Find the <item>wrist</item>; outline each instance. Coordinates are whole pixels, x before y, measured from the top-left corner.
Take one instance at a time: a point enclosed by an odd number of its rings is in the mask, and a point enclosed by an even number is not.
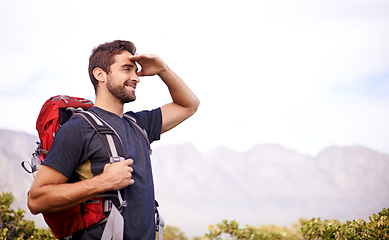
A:
[[[92,178],[85,180],[90,184],[92,188],[94,193],[98,195],[99,194],[109,191],[111,191],[113,188],[111,182],[104,176],[107,175],[103,173],[101,174],[96,176]]]
[[[167,64],[165,64],[165,68],[164,68],[158,73],[157,74],[159,77],[163,79],[164,78],[170,75],[171,73],[172,75],[172,71]]]

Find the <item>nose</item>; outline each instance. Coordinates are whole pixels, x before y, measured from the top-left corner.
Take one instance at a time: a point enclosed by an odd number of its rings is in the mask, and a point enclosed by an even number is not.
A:
[[[130,78],[130,80],[136,83],[139,83],[140,81],[139,77],[137,76]]]

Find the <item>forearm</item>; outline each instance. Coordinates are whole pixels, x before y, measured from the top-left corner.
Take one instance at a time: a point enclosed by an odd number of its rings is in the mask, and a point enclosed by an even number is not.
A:
[[[166,68],[158,74],[158,75],[167,86],[173,101],[173,103],[177,104],[186,109],[193,114],[198,108],[200,102],[198,98],[178,75],[173,72],[167,65]]]
[[[109,190],[108,184],[101,180],[100,175],[95,177],[78,182],[74,183],[53,184],[49,184],[42,186],[34,186],[34,183],[29,193],[28,200],[28,206],[32,213],[35,214],[47,212],[53,212],[63,210],[80,204],[98,195],[99,194]]]
[[[100,194],[105,192],[124,188],[134,183],[132,176],[133,168],[132,170],[133,159],[127,159],[123,161],[111,164],[106,164],[104,167],[103,173],[88,179],[74,183],[66,183],[68,179],[58,171],[52,168],[43,165],[38,172],[28,196],[28,206],[32,214],[48,212],[53,212],[69,208],[80,204]]]
[[[131,56],[130,60],[138,62],[141,66],[142,70],[138,72],[138,76],[152,76],[157,74],[167,86],[172,98],[172,102],[161,107],[162,117],[162,124],[161,133],[168,131],[176,126],[196,112],[200,102],[196,96],[178,75],[173,72],[162,59],[154,54],[139,55]]]

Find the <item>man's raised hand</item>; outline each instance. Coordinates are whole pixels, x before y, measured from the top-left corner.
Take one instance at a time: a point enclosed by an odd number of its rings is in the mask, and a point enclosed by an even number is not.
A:
[[[167,65],[166,64],[161,58],[154,54],[141,54],[139,55],[134,55],[129,57],[130,60],[136,62],[141,66],[141,70],[137,73],[139,77],[140,76],[151,76],[155,75],[160,74],[165,70],[167,69]]]

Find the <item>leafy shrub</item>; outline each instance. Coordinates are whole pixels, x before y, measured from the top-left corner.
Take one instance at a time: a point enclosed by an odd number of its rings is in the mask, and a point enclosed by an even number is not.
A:
[[[369,217],[370,221],[371,222],[367,222],[362,219],[348,221],[345,223],[341,223],[336,220],[325,220],[323,221],[318,218],[314,218],[310,220],[300,219],[301,231],[305,239],[354,239],[358,240],[373,239],[389,239],[389,213],[388,209],[383,208],[382,211]]]
[[[53,235],[50,230],[46,229],[39,229],[35,228],[35,222],[27,220],[23,220],[25,212],[25,210],[21,210],[20,208],[16,211],[11,209],[10,206],[14,200],[13,194],[9,193],[2,192],[0,195],[0,240],[13,239],[19,240],[26,239],[56,239]]]
[[[241,239],[264,240],[291,240],[306,239],[321,240],[332,239],[341,240],[352,239],[358,240],[389,239],[389,209],[384,208],[377,214],[373,214],[369,219],[369,223],[361,219],[349,221],[342,223],[337,220],[321,220],[320,218],[304,219],[299,219],[299,223],[294,225],[290,228],[277,226],[273,225],[254,227],[246,225],[244,228],[239,228],[239,224],[235,221],[228,222],[228,220],[223,220],[223,222],[215,226],[210,224],[209,229],[209,233],[204,235],[206,236],[200,239]]]
[[[301,231],[305,239],[335,239],[336,234],[341,227],[343,225],[337,220],[327,220],[323,221],[319,218],[314,218],[310,220],[302,219],[300,219]]]
[[[247,225],[242,229],[239,228],[239,224],[234,220],[230,222],[227,220],[223,220],[222,224],[217,224],[215,228],[214,224],[209,226],[209,233],[205,235],[206,239],[242,239],[265,240],[296,240],[300,239],[299,234],[295,229],[291,228],[281,227],[273,225],[255,227]]]
[[[230,221],[224,220],[220,223],[216,225],[209,225],[209,233],[202,237],[196,237],[195,240],[216,239],[241,239],[264,240],[288,240],[311,239],[317,240],[332,239],[353,239],[357,240],[378,239],[389,239],[389,209],[383,208],[380,212],[369,217],[369,223],[361,219],[349,221],[342,223],[337,220],[321,220],[320,218],[304,219],[299,219],[299,223],[294,225],[290,228],[271,225],[255,227],[247,225],[243,228],[239,228],[239,224],[234,220]],[[2,192],[0,195],[0,240],[13,239],[19,240],[26,239],[56,239],[53,235],[50,230],[46,229],[35,228],[35,224],[33,221],[23,220],[25,211],[20,209],[16,210],[12,210],[10,206],[14,200],[13,194]],[[164,239],[169,240],[186,240],[185,235],[176,227],[166,226],[164,229]]]

